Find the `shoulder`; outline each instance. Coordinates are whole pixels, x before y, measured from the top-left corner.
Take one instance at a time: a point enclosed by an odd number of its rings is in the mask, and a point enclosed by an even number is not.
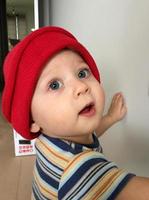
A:
[[[65,169],[62,177],[62,181],[65,180],[66,177],[72,177],[72,175],[75,179],[76,173],[80,175],[80,176],[87,172],[90,169],[94,166],[97,165],[102,165],[100,164],[109,162],[107,160],[102,153],[91,151],[87,151],[80,153],[73,157]],[[68,174],[67,175],[67,176],[64,175]]]
[[[81,199],[82,197],[87,200],[92,199],[98,199],[102,197],[104,199],[108,199],[108,196],[112,195],[119,191],[124,182],[127,182],[128,176],[128,174],[122,170],[118,169],[116,165],[112,162],[109,162],[104,156],[104,155],[98,152],[91,151],[87,151],[79,154],[74,157],[70,162],[64,171],[63,175],[62,175],[59,187],[59,199],[68,198],[68,197],[72,199]]]

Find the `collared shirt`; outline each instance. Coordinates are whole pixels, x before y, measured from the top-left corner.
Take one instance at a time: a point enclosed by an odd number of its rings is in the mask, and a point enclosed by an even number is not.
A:
[[[37,140],[36,143],[37,158],[34,170],[33,188],[32,195],[32,199],[39,200],[93,200],[114,200],[117,195],[125,186],[128,182],[134,175],[127,172],[118,168],[115,163],[108,161],[102,153],[102,149],[99,143],[98,139],[94,133],[93,136],[94,143],[87,145],[79,144],[72,142],[56,138],[53,138],[43,134],[41,134]]]

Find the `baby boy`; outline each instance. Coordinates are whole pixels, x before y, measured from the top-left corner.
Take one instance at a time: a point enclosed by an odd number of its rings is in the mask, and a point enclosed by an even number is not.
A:
[[[32,199],[40,200],[51,199],[51,200],[60,199],[78,200],[82,199],[86,200],[109,199],[136,199],[140,194],[139,199],[143,199],[142,192],[147,196],[149,193],[147,189],[149,184],[147,179],[136,177],[132,174],[118,168],[114,163],[107,160],[103,154],[98,138],[103,132],[124,115],[126,108],[122,104],[122,96],[119,94],[115,96],[115,102],[117,102],[117,107],[118,115],[114,114],[110,117],[112,106],[107,116],[103,117],[104,105],[104,93],[100,79],[100,75],[94,60],[86,48],[69,32],[59,27],[45,27],[37,30],[30,34],[15,47],[7,56],[4,67],[5,83],[2,100],[2,107],[4,115],[14,128],[18,132],[24,137],[28,139],[37,138],[36,143],[37,157],[34,169]],[[133,193],[138,185],[141,192]]]

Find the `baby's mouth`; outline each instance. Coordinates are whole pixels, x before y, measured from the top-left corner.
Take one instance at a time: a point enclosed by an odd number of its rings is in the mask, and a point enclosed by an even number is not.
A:
[[[90,116],[94,114],[95,112],[95,106],[93,102],[92,102],[88,104],[79,112],[79,115]]]

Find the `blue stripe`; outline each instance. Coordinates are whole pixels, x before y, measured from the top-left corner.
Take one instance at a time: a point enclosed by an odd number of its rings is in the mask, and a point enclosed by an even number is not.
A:
[[[39,159],[37,160],[39,167],[40,165],[41,170],[46,174],[48,174],[46,175],[52,178],[52,179],[59,182],[60,180],[60,175],[58,178],[57,174],[56,174],[51,170],[45,166],[44,166],[40,163]]]
[[[112,166],[110,167],[106,170],[99,176],[98,175],[99,171],[100,173],[99,169],[100,170],[106,166],[107,165],[103,166],[103,167],[98,169],[98,171],[96,171],[93,173],[91,178],[90,178],[91,180],[94,176],[95,180],[96,181],[92,182],[92,184],[90,186],[88,185],[89,186],[87,190],[86,189],[86,193],[81,195],[80,198],[81,198],[88,192],[90,192],[88,191],[94,187],[95,184],[96,186],[96,184],[105,174],[111,170],[111,169],[116,168],[116,166]]]
[[[48,160],[45,156],[37,147],[36,145],[36,149],[37,159],[38,157],[38,156],[42,158],[43,156],[43,160],[44,159],[49,163],[51,163],[49,164],[56,168],[62,172],[63,170],[59,167]]]
[[[84,163],[80,167],[68,180],[62,187],[59,192],[60,198],[62,198],[66,195],[68,191],[72,189],[78,181],[82,178],[84,174],[88,172],[94,165],[98,164],[97,168],[101,169],[105,167],[108,163],[105,159],[97,158],[93,159],[88,160]],[[92,178],[94,175],[94,171],[90,171],[92,172],[88,175],[90,176],[91,173],[93,173]],[[67,192],[66,190],[67,187]],[[87,177],[86,178],[87,180]]]
[[[94,143],[86,145],[76,143],[70,142],[70,144],[68,144],[69,142],[69,140],[67,144],[67,142],[62,140],[58,138],[53,138],[43,134],[39,136],[42,137],[40,138],[44,137],[50,142],[54,144],[55,146],[60,148],[62,150],[68,152],[70,152],[75,155],[82,152],[83,150],[83,146],[91,149],[99,148],[100,146],[98,138],[93,134],[93,139]],[[73,143],[74,144],[74,148],[70,145]]]
[[[56,181],[46,174],[41,168],[38,163],[37,161],[36,164],[36,168],[39,174],[39,175],[41,178],[43,180],[48,184],[55,188],[56,189],[58,189],[59,185],[59,182]]]
[[[93,185],[95,185],[98,180],[99,179],[95,179],[92,185],[91,186],[88,184],[90,180],[94,177],[95,177],[95,176],[99,170],[105,167],[105,163],[102,167],[99,165],[95,168],[94,169],[94,170],[89,173],[91,174],[87,174],[89,175],[85,177],[85,180],[84,178],[78,187],[77,190],[72,193],[67,199],[68,200],[68,199],[72,199],[77,195],[79,195],[79,199],[81,199],[90,189],[90,187],[91,189]],[[84,189],[84,193],[83,191]]]
[[[77,189],[77,194],[75,190],[71,195],[71,196],[68,197],[67,200],[69,199],[73,199],[74,198],[75,200],[76,195],[79,195],[79,199],[82,199],[80,198],[84,197],[85,194],[89,192],[90,189],[94,187],[95,184],[96,186],[96,184],[109,170],[113,169],[113,166],[108,168],[108,169],[103,172],[99,177],[98,174],[98,173],[101,169],[105,167],[106,164],[104,164],[104,166],[100,167],[100,165],[97,166],[85,179],[86,180],[82,180],[83,182]],[[90,182],[92,179],[92,185]],[[93,180],[94,177],[94,182]],[[85,191],[84,188],[86,189]],[[81,192],[80,194],[78,193]],[[83,193],[83,189],[84,191]]]
[[[67,152],[71,152],[70,150],[71,150],[70,147],[70,145],[69,145],[65,142],[64,141],[57,138],[53,138],[43,134],[42,136],[46,138],[46,139],[52,143],[57,147],[58,147],[62,150]],[[72,153],[74,153],[74,151],[73,149]]]
[[[41,167],[42,168],[48,172],[46,173],[52,174],[50,175],[56,176],[54,177],[60,180],[61,176],[61,174],[59,174],[54,171],[50,168],[49,169],[49,165],[48,167],[39,157],[37,160],[37,161]]]
[[[38,200],[48,200],[43,194],[42,195],[38,187],[35,182],[35,180],[32,185],[32,191],[35,199]]]

